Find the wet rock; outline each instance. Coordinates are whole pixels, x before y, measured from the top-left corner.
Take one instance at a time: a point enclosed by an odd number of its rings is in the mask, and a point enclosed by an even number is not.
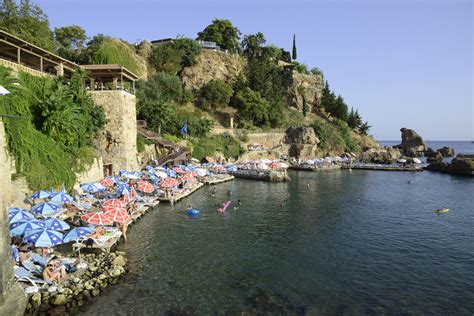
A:
[[[459,155],[455,158],[454,158],[448,168],[448,172],[451,174],[467,176],[474,176],[474,155]]]
[[[100,294],[100,290],[98,289],[93,289],[95,290],[92,290],[91,294],[93,294],[91,295],[95,297],[98,296]]]
[[[424,153],[425,157],[434,157],[438,155],[438,152],[432,149],[433,148],[428,148]]]
[[[113,265],[118,266],[122,266],[122,267],[126,265],[126,260],[121,256],[117,256],[112,262]]]
[[[57,294],[59,295],[54,296],[51,301],[51,304],[55,306],[59,306],[64,305],[68,302],[66,295],[62,294]]]
[[[455,153],[453,148],[447,147],[446,146],[436,150],[444,157],[454,157]]]
[[[89,291],[93,290],[94,289],[93,284],[93,282],[92,281],[88,281],[84,284],[84,288]]]

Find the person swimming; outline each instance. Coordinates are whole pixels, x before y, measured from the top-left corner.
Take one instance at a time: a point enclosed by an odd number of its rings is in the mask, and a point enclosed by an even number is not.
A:
[[[233,194],[232,193],[229,189],[227,192],[228,197],[229,196]]]
[[[241,204],[241,200],[239,199],[238,198],[237,204],[238,205],[234,207],[234,211],[235,210],[239,209]]]

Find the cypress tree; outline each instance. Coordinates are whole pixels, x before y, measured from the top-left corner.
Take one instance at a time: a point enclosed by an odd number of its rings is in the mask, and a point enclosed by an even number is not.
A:
[[[297,55],[296,42],[295,35],[294,33],[293,42],[292,55],[292,59],[295,60],[297,59]]]

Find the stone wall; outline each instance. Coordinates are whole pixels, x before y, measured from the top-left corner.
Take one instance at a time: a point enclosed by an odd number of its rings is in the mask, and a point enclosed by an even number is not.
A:
[[[53,77],[53,76],[35,69],[16,63],[0,58],[0,66],[2,66],[7,67],[12,69],[12,74],[13,76],[17,76],[19,72],[23,72],[28,73],[35,76],[42,77]]]
[[[98,138],[95,145],[100,155],[105,160],[110,161],[113,165],[114,172],[121,169],[134,170],[138,170],[137,153],[136,100],[135,96],[127,92],[118,90],[111,90],[109,91],[93,91],[89,92],[93,98],[96,104],[104,108],[108,122]]]
[[[76,183],[74,187],[75,190],[79,190],[79,187],[81,183],[92,182],[98,181],[98,180],[103,178],[104,177],[103,172],[103,161],[102,157],[98,157],[100,158],[95,158],[93,163],[89,166],[87,170],[81,173],[76,173],[76,177],[77,177]]]
[[[26,296],[18,284],[14,283],[13,274],[13,266],[11,258],[10,237],[9,222],[7,210],[14,198],[14,193],[13,186],[11,182],[11,162],[6,149],[7,143],[3,124],[0,120],[0,211],[0,315],[23,315],[27,301]]]

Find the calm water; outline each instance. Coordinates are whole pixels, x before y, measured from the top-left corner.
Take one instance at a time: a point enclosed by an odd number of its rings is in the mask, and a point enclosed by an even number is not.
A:
[[[131,272],[124,280],[81,312],[90,315],[141,315],[189,312],[196,315],[234,313],[248,311],[252,313],[325,315],[348,314],[473,315],[474,308],[474,180],[433,173],[399,173],[344,170],[328,173],[291,172],[292,183],[275,184],[245,180],[238,180],[218,186],[216,198],[206,195],[207,187],[175,206],[160,206],[131,228],[128,244],[119,247],[128,253]],[[233,210],[233,203],[225,215],[216,213],[214,203],[225,201],[228,188],[233,192],[232,200],[240,199],[244,202],[239,210]],[[201,219],[189,219],[182,210],[189,204],[202,209]],[[432,210],[447,206],[451,212],[438,215]]]

